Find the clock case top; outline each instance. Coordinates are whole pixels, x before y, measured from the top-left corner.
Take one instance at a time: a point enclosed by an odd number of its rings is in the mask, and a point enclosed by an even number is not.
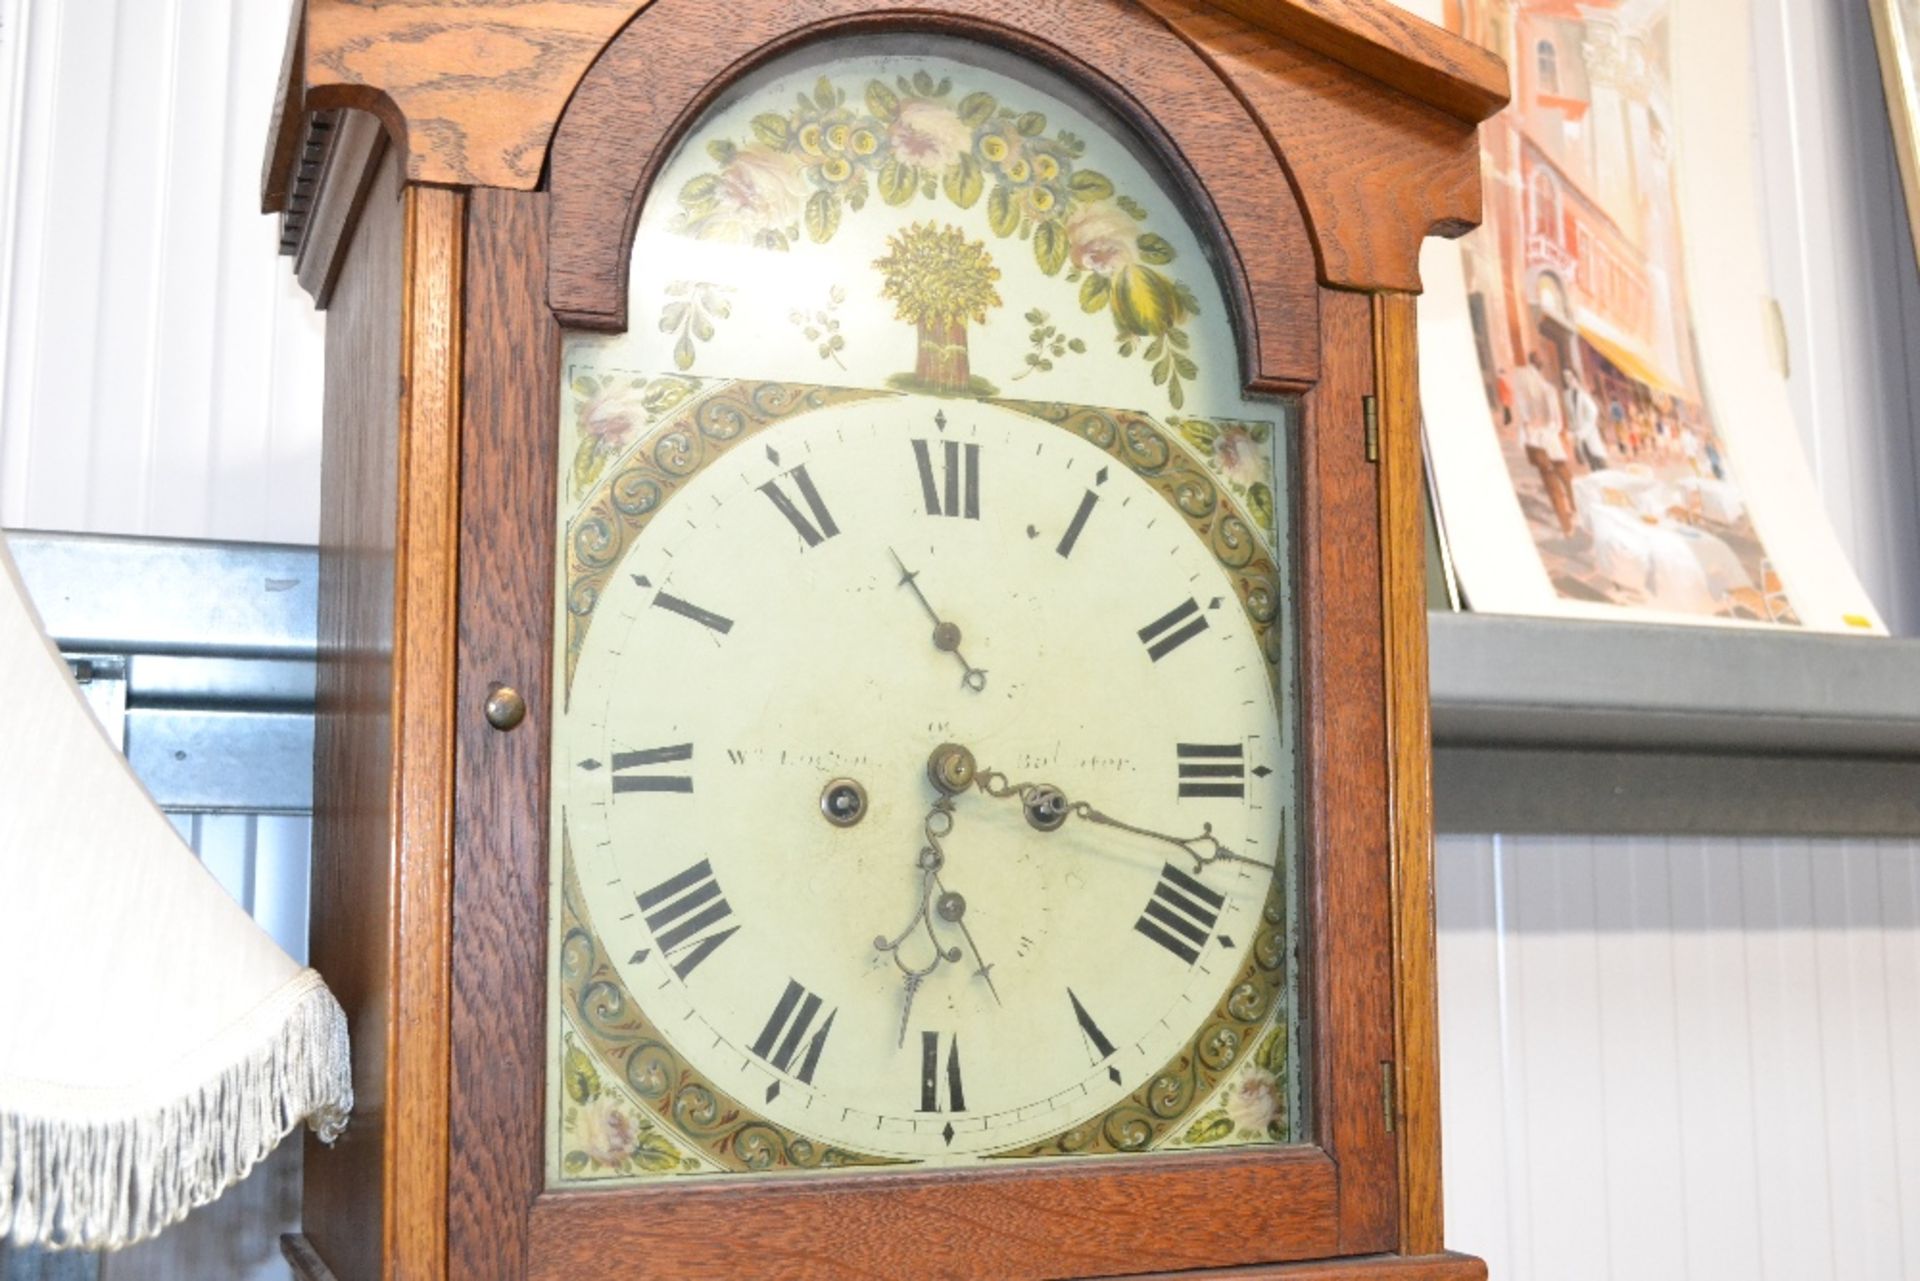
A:
[[[599,1276],[640,1261],[664,1276],[749,1264],[761,1273],[1113,1275],[1349,1257],[1338,1275],[1474,1276],[1477,1263],[1441,1254],[1418,455],[1410,291],[1421,237],[1463,231],[1479,218],[1476,122],[1501,104],[1505,78],[1496,60],[1383,4],[948,0],[892,11],[840,0],[737,6],[716,23],[712,1],[377,7],[313,0],[294,32],[264,192],[293,215],[287,249],[322,306],[352,293],[330,318],[327,453],[333,640],[348,678],[323,695],[314,915],[315,963],[349,973],[359,1065],[370,1104],[344,1153],[309,1149],[306,1251],[371,1263],[379,1275]],[[1301,988],[1310,1038],[1313,1144],[1274,1154],[1217,1154],[1001,1171],[561,1194],[543,1191],[549,592],[560,325],[622,328],[633,229],[653,175],[706,106],[740,75],[801,44],[845,34],[907,30],[957,35],[1022,54],[1075,82],[1129,124],[1184,188],[1223,265],[1248,391],[1301,397],[1298,500],[1306,945]],[[372,329],[352,282],[387,261],[398,291],[396,473],[372,484],[382,465],[333,370]],[[520,689],[531,711],[519,733],[491,729],[481,709],[501,682]],[[393,693],[384,717],[369,705],[363,631],[388,648]],[[384,812],[334,815],[327,796],[390,774]],[[394,569],[383,578],[353,530],[385,520]],[[356,880],[354,843],[328,835],[385,831],[391,844]],[[544,132],[525,101],[572,74]],[[515,146],[487,151],[504,117],[522,131]],[[545,50],[529,65],[510,56],[519,41]],[[385,731],[385,755],[355,745]],[[526,174],[527,146],[548,162]]]

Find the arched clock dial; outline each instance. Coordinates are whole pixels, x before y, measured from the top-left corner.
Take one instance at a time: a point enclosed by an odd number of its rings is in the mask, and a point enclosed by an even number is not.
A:
[[[1229,303],[1182,205],[1088,99],[1037,69],[957,41],[879,39],[805,51],[768,68],[710,113],[658,177],[635,238],[627,334],[568,336],[560,450],[553,777],[552,1181],[967,1163],[1292,1142],[1300,1135],[1292,967],[1295,791],[1287,453],[1290,406],[1242,398]]]
[[[556,742],[559,789],[585,906],[628,989],[701,1077],[779,1126],[846,1150],[926,1160],[998,1152],[1073,1128],[1134,1092],[1179,1055],[1274,925],[1263,919],[1283,852],[1289,765],[1267,661],[1233,581],[1187,519],[1130,467],[1076,434],[997,406],[908,396],[861,400],[793,417],[734,446],[689,480],[634,541],[598,598]],[[974,777],[940,777],[941,750],[963,747]],[[1050,817],[1038,788],[1055,789],[1065,812]]]

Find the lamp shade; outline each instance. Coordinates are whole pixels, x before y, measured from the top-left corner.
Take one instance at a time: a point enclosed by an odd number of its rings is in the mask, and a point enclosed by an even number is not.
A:
[[[352,1103],[345,1017],[318,975],[284,953],[200,864],[103,734],[38,622],[11,558],[0,539],[0,669],[6,697],[0,720],[0,1237],[21,1244],[113,1249],[151,1236],[238,1181],[303,1119],[327,1142],[343,1128]]]

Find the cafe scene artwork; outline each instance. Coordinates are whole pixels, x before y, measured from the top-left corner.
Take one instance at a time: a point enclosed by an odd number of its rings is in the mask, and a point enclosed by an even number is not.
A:
[[[1458,22],[1468,34],[1507,56],[1515,81],[1514,104],[1482,128],[1486,223],[1462,245],[1468,312],[1484,391],[1508,476],[1553,591],[1562,598],[1777,624],[1798,625],[1799,616],[1755,523],[1697,362],[1678,207],[1665,4],[1568,3],[1562,0],[1465,0]]]

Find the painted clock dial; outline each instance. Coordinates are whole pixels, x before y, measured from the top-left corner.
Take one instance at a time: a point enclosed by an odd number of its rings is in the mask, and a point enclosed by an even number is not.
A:
[[[1301,1127],[1293,967],[1295,760],[1287,534],[1289,404],[1241,399],[1227,303],[1183,206],[1101,110],[1047,73],[963,42],[858,40],[802,52],[754,74],[699,124],[657,181],[636,235],[629,334],[569,336],[556,476],[560,502],[553,777],[550,1182],[926,1166],[1292,1142]]]

